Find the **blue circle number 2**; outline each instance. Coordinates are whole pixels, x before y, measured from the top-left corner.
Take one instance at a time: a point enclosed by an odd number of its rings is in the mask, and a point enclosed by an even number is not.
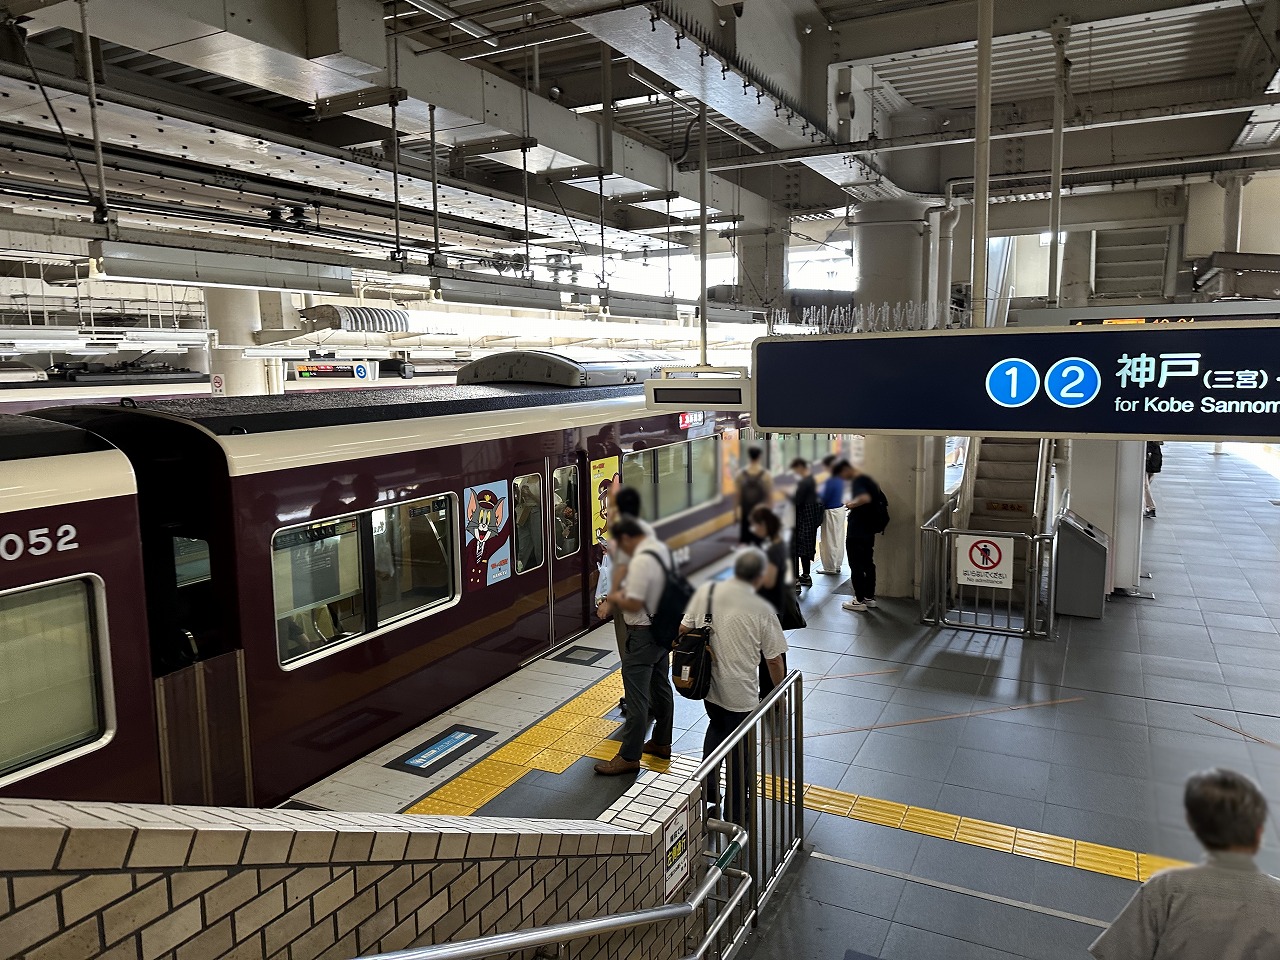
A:
[[[1065,408],[1076,408],[1084,406],[1096,398],[1100,390],[1101,382],[1100,374],[1094,363],[1079,357],[1070,357],[1057,361],[1047,372],[1044,383],[1046,393],[1055,404]]]
[[[986,390],[990,398],[998,405],[1008,408],[1020,407],[1031,401],[1039,391],[1040,383],[1039,373],[1033,365],[1021,358],[1010,358],[999,361],[989,371],[986,378]]]

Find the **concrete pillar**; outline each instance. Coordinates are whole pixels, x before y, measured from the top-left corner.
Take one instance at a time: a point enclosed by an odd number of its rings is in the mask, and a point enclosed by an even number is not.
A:
[[[904,304],[918,300],[922,270],[923,250],[922,246],[923,220],[929,204],[910,198],[861,203],[854,211],[852,231],[859,276],[856,298],[860,306],[872,306]]]
[[[1089,231],[1068,232],[1063,248],[1061,293],[1059,305],[1065,307],[1088,305],[1092,294],[1093,268],[1093,233]]]
[[[932,489],[932,457],[918,455],[917,438],[900,436],[869,436],[865,438],[863,467],[885,490],[892,520],[884,535],[877,537],[876,556],[878,580],[877,591],[884,596],[910,597],[915,595],[916,558],[919,544],[916,517],[927,501],[916,496],[920,484]],[[859,275],[857,302],[867,308],[916,301],[921,283],[923,256],[921,223],[928,205],[911,198],[864,203],[855,210],[853,232]]]
[[[751,306],[780,305],[787,286],[789,233],[787,217],[774,214],[765,232],[744,234],[735,239],[738,264],[737,284],[741,289],[744,304]]]
[[[1251,175],[1238,173],[1221,174],[1215,178],[1217,183],[1225,189],[1226,195],[1224,203],[1223,242],[1222,251],[1227,252],[1239,252],[1240,246],[1244,199],[1244,188],[1252,179]]]
[[[182,364],[199,373],[208,374],[210,370],[210,352],[206,347],[186,350]],[[206,324],[198,318],[191,317],[179,320],[179,328],[191,330],[206,330]]]
[[[293,306],[292,294],[275,291],[262,291],[258,294],[262,330],[280,330],[287,329],[296,330],[301,328],[301,318],[298,310]]]
[[[254,345],[253,334],[263,328],[258,290],[211,288],[205,288],[204,294],[209,327],[217,333],[218,346],[211,352],[210,373],[222,376],[227,396],[263,395],[271,392],[268,371],[261,359],[245,358],[242,351],[246,347]]]

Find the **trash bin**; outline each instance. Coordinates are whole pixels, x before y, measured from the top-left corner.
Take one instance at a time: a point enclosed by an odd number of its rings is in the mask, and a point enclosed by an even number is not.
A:
[[[1055,613],[1062,615],[1095,618],[1104,617],[1106,599],[1110,589],[1109,557],[1111,545],[1109,536],[1102,530],[1069,509],[1063,515],[1058,527],[1055,584]]]

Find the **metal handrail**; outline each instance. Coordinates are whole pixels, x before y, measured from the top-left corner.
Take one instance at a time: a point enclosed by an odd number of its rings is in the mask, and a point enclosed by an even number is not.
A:
[[[802,676],[799,671],[791,670],[783,680],[742,722],[732,735],[710,754],[705,756],[701,764],[690,778],[696,780],[704,779],[745,739],[746,731],[769,712],[777,703],[783,699],[792,686],[799,686]]]
[[[730,904],[735,907],[751,884],[751,877],[740,870],[731,870],[729,865],[739,854],[749,839],[747,831],[739,825],[709,818],[706,822],[706,830],[729,837],[725,850],[716,856],[703,881],[688,901],[583,920],[578,920],[502,933],[462,942],[423,946],[365,957],[360,960],[473,960],[601,934],[611,933],[634,927],[690,917],[704,904],[724,876],[739,876],[741,881]],[[710,929],[704,942],[692,956],[697,959],[705,953],[707,944],[723,927],[722,919],[731,913],[726,910]]]

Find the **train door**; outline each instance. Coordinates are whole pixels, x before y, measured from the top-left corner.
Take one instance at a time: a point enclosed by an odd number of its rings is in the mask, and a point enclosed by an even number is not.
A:
[[[587,504],[587,493],[581,455],[547,457],[546,468],[552,513],[549,573],[549,591],[551,599],[551,646],[560,644],[582,633],[588,627],[588,585],[587,574],[592,551],[589,541],[590,524],[586,522],[592,513]]]
[[[550,546],[552,537],[549,527],[551,492],[548,469],[544,459],[517,464],[512,485],[513,570],[515,580],[520,589],[516,627],[521,661],[535,658],[546,652],[551,642],[552,619]]]

